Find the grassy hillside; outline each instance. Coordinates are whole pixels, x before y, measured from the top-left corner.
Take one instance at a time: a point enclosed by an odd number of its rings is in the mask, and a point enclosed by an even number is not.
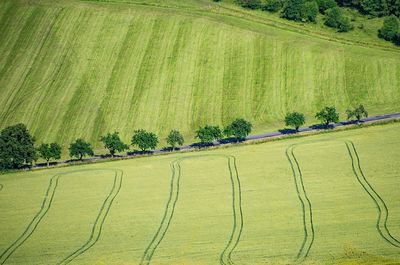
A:
[[[230,257],[235,264],[286,264],[294,262],[297,256],[307,264],[397,264],[400,260],[398,239],[400,238],[400,200],[398,193],[400,182],[398,177],[400,144],[400,124],[389,125],[281,141],[194,153],[177,154],[73,167],[0,175],[0,264],[65,264],[72,259],[72,264],[141,264],[147,264],[147,260],[154,264],[222,264]],[[357,151],[347,149],[345,141],[352,141]],[[307,216],[312,211],[312,222]],[[301,168],[300,176],[295,163]],[[380,195],[380,199],[367,193]],[[384,224],[385,213],[389,216]],[[290,161],[295,168],[292,172]]]
[[[160,6],[84,1],[41,1],[5,0],[0,2],[0,121],[0,127],[24,121],[39,141],[57,141],[65,145],[77,137],[83,137],[99,147],[99,135],[118,129],[125,141],[129,141],[134,129],[143,128],[159,133],[163,138],[170,129],[177,128],[189,138],[198,126],[208,123],[223,125],[240,116],[254,122],[256,132],[278,127],[286,112],[293,110],[305,112],[310,119],[319,108],[328,105],[336,105],[341,112],[354,103],[364,103],[372,114],[400,111],[400,50],[388,46],[371,48],[365,43],[356,43],[351,38],[347,40],[335,39],[331,35],[317,34],[311,30],[297,28],[288,24],[276,25],[257,15],[217,9],[207,1],[157,1],[149,2]]]

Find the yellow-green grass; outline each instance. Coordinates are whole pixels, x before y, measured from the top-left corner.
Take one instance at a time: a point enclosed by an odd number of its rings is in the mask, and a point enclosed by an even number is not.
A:
[[[364,44],[344,44],[293,30],[290,25],[277,27],[260,23],[260,19],[234,12],[228,15],[203,8],[162,8],[153,6],[85,1],[14,1],[4,0],[0,5],[0,128],[19,122],[26,123],[39,142],[58,141],[65,147],[75,138],[81,137],[92,142],[95,147],[100,147],[99,136],[110,131],[119,130],[123,139],[128,142],[135,129],[142,128],[158,133],[163,141],[170,129],[180,129],[190,142],[197,127],[206,123],[224,125],[237,117],[243,117],[254,123],[254,133],[279,128],[286,112],[294,110],[306,113],[309,123],[315,122],[313,118],[315,112],[325,105],[335,105],[342,114],[347,107],[359,103],[365,104],[371,114],[399,111],[400,87],[400,54],[398,49],[367,48]],[[166,0],[165,4],[174,4]],[[199,5],[206,6],[203,1]]]
[[[58,184],[51,206],[29,238],[14,251],[5,264],[56,264],[88,242],[97,216],[113,185],[114,174],[112,170],[123,170],[122,185],[112,204],[103,224],[98,240],[91,247],[73,260],[71,264],[139,264],[146,250],[157,245],[151,259],[151,264],[217,264],[233,233],[234,242],[240,237],[231,257],[234,264],[287,264],[295,261],[305,237],[302,206],[296,191],[295,181],[299,176],[294,176],[285,152],[291,146],[295,146],[294,153],[302,172],[303,185],[311,205],[314,234],[314,240],[304,264],[395,264],[400,262],[399,247],[389,244],[377,230],[378,209],[372,199],[354,175],[351,159],[344,141],[352,141],[357,149],[363,174],[374,190],[385,203],[388,210],[387,229],[394,238],[400,239],[399,177],[400,125],[396,123],[388,125],[280,141],[193,153],[175,154],[96,164],[17,173],[0,176],[0,183],[3,187],[0,193],[0,253],[6,250],[25,230],[40,208],[51,178],[61,173]],[[227,156],[235,157],[240,187],[235,179],[236,173],[230,174]],[[171,165],[177,167],[176,160],[180,161],[181,171],[179,183],[172,173]],[[241,193],[234,196],[232,192],[240,189]],[[155,236],[158,229],[163,236]],[[379,226],[384,234],[384,226]],[[306,242],[312,237],[309,233]]]

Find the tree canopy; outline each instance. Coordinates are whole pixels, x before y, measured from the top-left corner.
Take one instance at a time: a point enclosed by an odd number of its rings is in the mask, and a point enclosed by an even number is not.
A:
[[[339,121],[339,115],[337,112],[335,107],[325,107],[325,108],[320,111],[321,112],[316,113],[315,118],[319,120],[327,126],[328,125],[333,122],[336,123]]]
[[[37,150],[39,154],[39,156],[46,160],[47,162],[47,166],[49,166],[49,162],[52,158],[53,159],[57,160],[61,158],[61,147],[59,144],[55,143],[47,144],[49,143],[44,143],[40,145]]]
[[[221,129],[217,126],[212,126],[206,125],[206,126],[199,128],[196,132],[196,138],[201,139],[199,140],[203,143],[210,143],[214,141],[215,140],[220,140],[222,136],[222,134]]]
[[[171,130],[169,134],[166,139],[167,142],[174,150],[177,145],[183,145],[184,141],[184,139],[182,135],[179,131],[175,130]]]
[[[101,141],[103,142],[105,148],[108,149],[112,157],[113,156],[114,156],[116,152],[121,152],[129,148],[129,146],[122,142],[122,141],[119,136],[119,133],[117,132],[113,132],[115,133],[109,133],[106,135],[101,137]]]
[[[296,131],[298,131],[300,126],[304,125],[305,121],[305,116],[301,113],[295,112],[291,112],[293,113],[287,113],[285,117],[285,125],[294,127]]]
[[[378,33],[379,37],[384,39],[388,41],[392,41],[395,40],[396,37],[399,32],[399,23],[398,19],[395,16],[391,16],[384,19],[384,21],[383,26],[379,29]]]
[[[326,14],[325,25],[329,26],[330,27],[335,28],[340,32],[345,32],[349,31],[353,29],[353,26],[348,18],[344,16],[342,10],[338,7],[334,7],[327,10],[326,9]]]
[[[85,156],[93,156],[94,154],[93,150],[90,144],[82,139],[78,138],[75,142],[71,143],[69,149],[69,153],[71,157],[75,157],[79,159],[80,161]]]
[[[30,164],[37,159],[36,149],[34,148],[34,144],[35,140],[30,134],[28,130],[24,124],[17,124],[4,128],[0,133],[0,168],[8,169],[21,167],[25,163]]]
[[[250,134],[252,129],[252,124],[244,119],[239,118],[239,119],[234,120],[232,123],[225,127],[224,132],[224,133],[227,137],[232,136],[233,136],[239,139],[243,139],[244,138]]]
[[[131,144],[138,147],[143,151],[145,151],[149,149],[155,149],[158,143],[158,138],[155,133],[148,132],[143,129],[139,129],[141,130],[135,130],[131,142]]]
[[[352,109],[347,109],[346,112],[348,119],[355,117],[358,122],[360,121],[362,117],[368,117],[368,113],[364,106],[362,104]]]

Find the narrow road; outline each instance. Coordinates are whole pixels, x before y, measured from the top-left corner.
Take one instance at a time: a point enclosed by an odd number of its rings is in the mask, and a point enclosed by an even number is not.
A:
[[[278,131],[247,136],[244,140],[245,141],[257,140],[277,137],[293,133],[293,131],[283,130]],[[395,119],[400,119],[400,111],[395,113],[373,116],[366,118],[361,119],[361,123],[367,123],[386,120]],[[319,125],[312,125],[314,126],[302,127],[300,128],[298,134],[308,132],[315,131],[323,129],[323,127]],[[335,128],[357,124],[355,121],[346,121],[329,125],[331,128]],[[192,144],[177,147],[178,150],[174,152],[176,152],[198,148],[200,145]],[[226,140],[222,140],[213,142],[210,146],[218,146],[227,144],[232,143],[232,141]],[[171,153],[171,150],[158,149],[147,152],[150,154],[154,154]],[[90,161],[105,160],[110,158],[108,157],[96,156],[91,158],[83,159],[83,161]],[[67,165],[73,163],[74,161],[69,160],[62,162],[55,162],[51,163],[51,166],[62,165]],[[124,158],[138,156],[144,153],[133,153],[135,154],[119,155],[115,158]],[[33,165],[33,168],[42,168],[48,165],[45,163]]]

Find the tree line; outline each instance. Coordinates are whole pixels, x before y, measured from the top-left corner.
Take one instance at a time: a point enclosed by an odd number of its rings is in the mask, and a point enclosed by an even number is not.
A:
[[[0,133],[0,169],[13,169],[20,168],[24,165],[31,165],[40,158],[44,159],[49,167],[50,160],[60,160],[63,148],[57,143],[43,143],[35,148],[35,139],[29,132],[27,128],[24,124],[17,124],[4,128]],[[200,145],[205,146],[210,145],[215,141],[221,141],[224,136],[233,141],[243,141],[252,131],[252,124],[248,121],[239,117],[222,129],[218,126],[206,125],[199,128],[195,133],[195,138],[200,141]],[[130,145],[139,148],[142,152],[155,149],[159,142],[158,135],[143,129],[134,130]],[[122,152],[128,150],[130,146],[122,141],[118,132],[112,132],[100,137],[100,140],[108,151],[110,156],[114,157],[116,153]],[[83,139],[79,138],[70,144],[68,149],[70,157],[81,160],[86,156],[93,156],[94,152],[91,144]],[[339,120],[339,115],[335,107],[326,107],[315,114],[315,118],[320,121],[327,128],[330,123],[337,123]],[[298,132],[300,127],[306,123],[305,115],[298,112],[286,113],[285,120],[285,125],[294,128],[294,132]],[[168,144],[171,150],[175,150],[177,146],[182,146],[184,142],[184,136],[177,130],[171,130],[165,140]],[[362,117],[367,117],[368,113],[362,104],[353,109],[348,109],[346,112],[348,120],[355,118],[358,123]]]
[[[339,32],[346,32],[355,28],[351,21],[344,13],[342,8],[345,7],[356,9],[362,14],[371,17],[386,17],[382,26],[377,33],[378,37],[382,38],[395,44],[400,46],[400,28],[399,24],[400,12],[400,0],[234,0],[235,3],[247,9],[259,9],[270,12],[280,12],[282,18],[302,22],[316,22],[318,14],[324,15],[324,24],[329,27],[334,28]],[[222,0],[212,0],[219,3]]]

